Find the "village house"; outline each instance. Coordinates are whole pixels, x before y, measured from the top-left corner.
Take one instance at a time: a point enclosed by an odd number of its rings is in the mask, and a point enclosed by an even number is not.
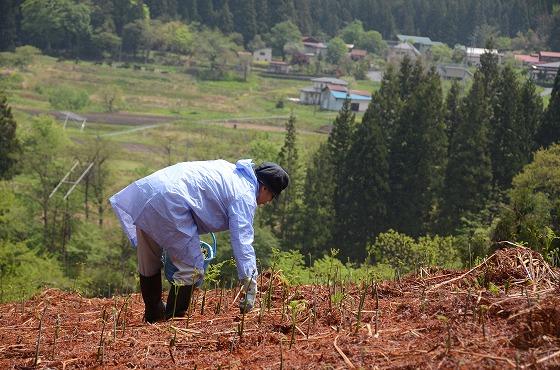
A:
[[[358,49],[352,49],[349,54],[351,60],[355,61],[359,61],[363,59],[367,56],[367,52],[366,50]]]
[[[553,81],[560,67],[560,52],[540,51],[540,53],[528,55],[518,54],[520,55],[514,55],[515,60],[520,62],[529,68],[529,71],[532,78],[538,81]]]
[[[320,78],[316,78],[312,79],[313,85],[300,90],[300,103],[306,105],[320,105],[321,95],[323,89],[329,86],[334,90],[342,91],[346,92],[348,83],[346,81],[339,79],[327,77]]]
[[[407,56],[412,60],[416,60],[421,54],[413,45],[406,43],[400,43],[389,48],[387,55],[387,61],[392,62],[398,62]]]
[[[280,61],[271,61],[269,64],[267,71],[272,73],[285,74],[290,73],[291,69],[291,67],[288,63]]]
[[[443,43],[435,41],[432,41],[429,37],[425,37],[400,34],[396,36],[400,43],[407,43],[412,44],[421,54],[428,50],[432,47],[438,45],[443,45]]]
[[[558,62],[545,63],[533,65],[531,68],[531,75],[533,79],[543,81],[553,81],[558,72],[560,68],[560,61],[556,61]]]
[[[439,64],[436,69],[437,73],[439,74],[442,79],[449,80],[463,81],[470,79],[474,76],[466,67],[462,65],[452,64]]]
[[[488,49],[471,47],[467,47],[466,50],[466,58],[467,62],[469,65],[480,66],[480,57],[484,54],[490,52],[488,53],[494,54],[498,56],[498,63],[502,62],[501,61],[502,55],[495,49],[490,50]]]
[[[318,55],[324,56],[326,55],[327,45],[315,38],[311,37],[302,37],[302,43],[304,48],[303,53],[311,57],[316,56],[320,56]]]
[[[560,52],[540,51],[539,54],[539,60],[541,63],[545,63],[560,62]]]
[[[272,60],[272,49],[270,48],[263,48],[261,49],[255,50],[253,53],[253,61],[256,62],[271,62]]]
[[[350,99],[350,107],[352,111],[359,112],[364,112],[367,108],[372,99],[370,93],[363,91],[354,90],[340,91],[338,87],[332,88],[328,86],[323,89],[321,94],[320,107],[325,110],[338,111],[342,108],[343,104],[346,99]]]
[[[539,56],[539,54],[523,55],[525,54],[514,54],[514,59],[519,62],[520,62],[524,65],[529,66],[540,63]]]

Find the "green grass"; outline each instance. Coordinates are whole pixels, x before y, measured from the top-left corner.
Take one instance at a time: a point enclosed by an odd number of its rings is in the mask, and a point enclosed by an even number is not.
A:
[[[72,62],[57,62],[52,58],[41,56],[28,70],[19,72],[22,82],[14,84],[9,91],[11,104],[17,108],[52,109],[48,102],[48,91],[62,85],[68,86],[87,91],[90,96],[90,104],[81,111],[86,112],[102,112],[103,108],[99,92],[106,86],[115,85],[123,91],[125,102],[123,111],[146,114],[178,116],[195,121],[214,119],[229,119],[243,117],[288,116],[292,111],[298,118],[299,127],[306,130],[315,130],[331,122],[335,115],[331,112],[316,111],[315,107],[294,105],[280,109],[276,108],[276,103],[289,97],[298,97],[300,88],[310,85],[308,81],[285,80],[259,77],[256,73],[250,75],[247,82],[235,81],[202,81],[182,72],[179,68],[176,73],[163,74],[157,71],[164,70],[156,66],[156,71],[147,71],[119,68],[83,62],[76,64]],[[364,88],[369,90],[365,84]]]
[[[62,85],[70,86],[87,91],[90,96],[90,103],[82,112],[103,112],[99,93],[103,87],[116,84],[123,92],[125,103],[124,111],[137,114],[161,115],[176,119],[174,123],[138,130],[139,126],[88,123],[83,133],[76,125],[68,125],[66,132],[77,145],[75,150],[79,151],[84,140],[99,136],[110,142],[111,157],[110,164],[113,174],[111,191],[116,191],[134,180],[169,164],[181,161],[213,159],[222,158],[234,162],[239,159],[251,157],[251,146],[254,141],[264,142],[277,152],[282,146],[285,134],[283,129],[288,116],[293,113],[296,117],[296,127],[298,131],[298,147],[302,164],[307,162],[320,143],[326,140],[326,135],[317,133],[320,128],[333,122],[337,112],[319,111],[316,107],[296,104],[288,101],[288,97],[299,97],[299,89],[309,85],[310,81],[298,81],[264,78],[255,73],[251,74],[247,82],[235,81],[200,81],[177,68],[175,72],[165,73],[118,68],[86,62],[58,62],[52,58],[40,55],[33,65],[22,71],[17,71],[8,88],[8,97],[22,131],[32,120],[29,115],[24,113],[25,109],[53,110],[48,101],[48,91]],[[275,108],[279,100],[284,101],[284,108]],[[234,129],[231,121],[237,119],[239,128]],[[166,147],[171,148],[171,156],[167,156]],[[363,84],[369,90],[374,85]],[[251,130],[245,125],[256,125]],[[275,119],[270,117],[287,117],[284,119]],[[164,70],[159,66],[154,66],[158,70]],[[251,117],[250,121],[240,120]]]

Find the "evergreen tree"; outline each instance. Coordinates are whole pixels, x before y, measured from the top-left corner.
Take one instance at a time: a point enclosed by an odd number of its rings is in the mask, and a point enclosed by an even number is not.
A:
[[[245,45],[252,40],[257,33],[257,28],[256,15],[255,4],[254,0],[239,0],[234,12],[234,17],[235,31],[240,33],[243,37]]]
[[[18,11],[18,0],[5,0],[0,3],[0,51],[11,51],[15,48],[16,44],[17,33],[16,22],[16,18]]]
[[[200,17],[200,22],[205,25],[211,28],[215,25],[215,16],[214,12],[213,3],[211,0],[197,0],[197,10]]]
[[[7,179],[11,178],[15,171],[16,160],[15,156],[19,151],[19,143],[16,134],[17,124],[11,112],[11,108],[7,103],[7,99],[4,94],[0,93],[0,179]]]
[[[386,137],[387,143],[390,143],[394,134],[403,104],[403,102],[401,98],[399,78],[391,65],[390,64],[384,74],[380,89],[378,94],[375,94],[377,113],[375,114],[379,115],[379,122],[382,131]]]
[[[256,17],[257,27],[257,34],[264,34],[269,31],[270,27],[270,17],[269,13],[268,0],[255,0]]]
[[[223,5],[218,14],[218,26],[222,32],[228,34],[232,32],[234,28],[234,20],[233,15],[230,10],[228,0],[224,0]]]
[[[519,106],[520,114],[520,133],[521,139],[519,140],[522,154],[523,153],[524,159],[524,163],[529,163],[533,157],[533,152],[537,150],[538,146],[536,141],[543,114],[543,100],[536,90],[536,86],[532,79],[526,79],[521,88],[520,107]]]
[[[504,189],[509,188],[514,174],[521,169],[523,163],[520,163],[520,145],[519,141],[521,138],[519,134],[520,129],[519,110],[519,85],[513,70],[509,67],[505,67],[502,71],[496,83],[496,96],[492,119],[490,123],[491,131],[491,142],[490,149],[492,164],[494,185],[499,189]]]
[[[418,60],[413,64],[411,60],[408,56],[405,56],[402,61],[400,66],[399,75],[400,95],[402,100],[405,101],[410,97],[416,88],[419,84],[421,80],[423,68],[420,60]]]
[[[450,143],[449,154],[443,197],[440,232],[447,234],[453,233],[456,228],[460,226],[461,218],[471,218],[485,208],[490,195],[492,178],[492,172],[489,145],[488,112],[490,108],[485,96],[482,72],[476,71],[472,87],[462,103],[460,111],[461,118]]]
[[[303,35],[310,35],[313,29],[312,25],[313,23],[311,15],[311,10],[309,0],[296,0],[295,4],[297,11],[297,24],[299,28]]]
[[[480,60],[480,65],[479,69],[482,74],[482,81],[485,95],[490,102],[492,106],[495,104],[494,101],[496,94],[496,87],[499,77],[499,59],[498,55],[491,52],[495,46],[492,40],[489,40],[485,47],[487,51],[481,55]]]
[[[537,138],[538,145],[546,148],[552,144],[560,141],[560,69],[555,78],[548,106],[546,109],[542,119],[542,123]]]
[[[329,136],[327,143],[328,147],[328,155],[331,165],[332,171],[331,184],[327,184],[326,187],[331,189],[330,194],[333,204],[335,217],[339,215],[344,206],[343,203],[346,198],[341,192],[347,179],[345,169],[347,162],[346,158],[352,141],[352,135],[355,128],[355,115],[351,110],[351,103],[349,98],[346,98],[333,124],[333,129]],[[342,240],[346,230],[337,229],[337,224],[334,224],[335,236],[338,242]]]
[[[445,106],[444,119],[448,138],[448,142],[451,142],[454,133],[459,121],[460,117],[459,109],[460,103],[460,88],[458,82],[454,80],[446,97]]]
[[[390,168],[391,207],[390,212],[391,226],[400,232],[413,236],[418,236],[425,233],[432,220],[433,210],[437,208],[438,200],[443,185],[447,151],[447,138],[442,111],[442,92],[439,77],[433,68],[429,73],[422,77],[420,82],[413,91],[408,101],[403,108],[397,129],[391,143],[391,149],[389,162]]]
[[[381,117],[378,113],[380,106],[376,103],[380,100],[377,91],[362,119],[362,123],[358,125],[347,156],[343,174],[346,181],[340,185],[338,192],[338,209],[335,220],[338,231],[338,236],[335,246],[341,250],[342,257],[350,258],[355,261],[363,261],[366,254],[366,246],[373,241],[377,234],[386,228],[387,197],[389,192],[388,177],[388,153],[385,137],[380,124]]]
[[[314,156],[310,167],[307,173],[304,192],[304,216],[302,220],[301,239],[305,241],[302,251],[306,254],[310,253],[316,257],[327,251],[332,242],[335,233],[341,231],[336,229],[337,225],[335,221],[337,213],[340,209],[341,205],[339,201],[341,195],[339,191],[341,184],[346,182],[345,172],[346,158],[352,139],[352,135],[355,124],[355,117],[350,108],[350,100],[346,99],[333,124],[333,128],[326,143],[321,146]]]
[[[301,216],[298,223],[298,235],[297,239],[300,244],[300,249],[303,255],[310,255],[315,258],[321,257],[332,245],[333,234],[335,222],[335,213],[333,204],[334,188],[334,184],[333,180],[334,174],[332,163],[330,159],[328,144],[323,143],[313,155],[310,163],[307,168],[305,181],[303,189],[303,206],[300,213]]]
[[[290,177],[290,185],[282,194],[274,204],[274,214],[272,219],[277,221],[273,225],[284,243],[288,246],[295,244],[296,220],[297,211],[300,206],[301,197],[300,190],[300,167],[298,149],[297,150],[296,118],[292,113],[286,124],[286,132],[284,144],[281,149],[278,156],[278,162],[286,171]]]

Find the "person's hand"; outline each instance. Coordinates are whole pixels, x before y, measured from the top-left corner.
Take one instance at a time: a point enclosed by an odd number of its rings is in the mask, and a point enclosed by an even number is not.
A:
[[[240,313],[242,314],[250,312],[253,309],[255,301],[257,290],[257,284],[256,280],[248,277],[241,280],[245,291],[245,296],[241,299],[239,303]]]

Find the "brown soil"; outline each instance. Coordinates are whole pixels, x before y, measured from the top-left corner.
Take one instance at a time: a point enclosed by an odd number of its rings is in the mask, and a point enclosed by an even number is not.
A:
[[[499,251],[476,268],[468,271],[426,270],[397,282],[384,282],[367,288],[360,323],[357,327],[357,313],[363,290],[358,286],[336,286],[336,292],[343,292],[342,304],[330,303],[334,287],[311,285],[287,288],[275,276],[271,284],[271,308],[257,306],[245,319],[243,334],[239,335],[240,317],[234,291],[207,291],[203,315],[200,311],[204,293],[198,290],[192,315],[187,319],[169,321],[151,325],[142,322],[143,304],[139,295],[117,296],[111,299],[88,299],[77,294],[48,289],[28,301],[0,305],[0,369],[41,368],[45,369],[102,368],[202,368],[244,369],[387,368],[396,369],[436,368],[453,369],[556,368],[560,368],[560,302],[557,272],[549,268],[538,254],[533,254],[523,247]],[[261,297],[266,296],[270,275],[265,273],[260,284]],[[295,314],[282,303],[287,301],[299,301]],[[486,289],[477,284],[491,277],[497,279]],[[33,366],[40,331],[39,365]]]

